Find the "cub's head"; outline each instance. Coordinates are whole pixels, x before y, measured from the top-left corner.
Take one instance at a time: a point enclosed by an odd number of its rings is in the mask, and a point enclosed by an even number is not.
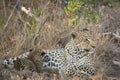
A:
[[[6,68],[13,69],[14,65],[14,63],[17,59],[17,57],[12,57],[14,58],[9,58],[4,60],[3,63],[3,64]]]

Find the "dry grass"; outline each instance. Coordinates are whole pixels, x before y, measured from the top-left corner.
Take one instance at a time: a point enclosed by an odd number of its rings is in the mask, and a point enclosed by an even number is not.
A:
[[[74,27],[69,27],[67,23],[67,18],[65,15],[65,14],[60,7],[60,5],[56,5],[52,4],[55,2],[49,2],[48,0],[44,0],[38,1],[39,0],[34,1],[30,0],[30,1],[25,0],[25,1],[23,4],[21,1],[19,7],[25,5],[27,7],[31,6],[30,7],[32,10],[37,16],[37,17],[39,20],[34,22],[33,24],[29,23],[30,22],[32,21],[31,17],[30,17],[26,14],[18,9],[16,9],[14,13],[13,13],[7,26],[5,27],[0,27],[0,61],[2,61],[6,56],[8,57],[12,57],[17,55],[23,52],[25,52],[31,48],[40,49],[50,49],[59,48],[58,44],[57,44],[61,37],[62,38],[64,36],[68,36],[70,32],[77,31],[82,28],[81,25],[82,24],[78,24],[79,27],[73,28]],[[91,29],[95,43],[97,44],[96,49],[96,54],[95,58],[96,62],[96,68],[98,71],[98,73],[94,76],[93,80],[120,80],[120,67],[112,62],[114,60],[118,60],[116,61],[120,62],[120,51],[119,40],[113,42],[113,38],[106,38],[106,37],[101,39],[98,35],[97,28],[98,28],[96,25],[92,24],[87,24],[88,27],[86,27]],[[25,71],[20,72],[20,71],[11,70],[3,69],[2,66],[2,62],[0,62],[0,80],[56,80],[60,79],[60,76],[53,74],[49,74],[49,75],[44,73],[40,74],[35,72]],[[112,26],[119,28],[120,24],[119,23],[120,18],[117,22],[117,20],[119,16],[120,12],[117,12],[117,13],[114,18],[114,11],[116,14],[116,7],[115,9],[111,10],[113,9],[107,10],[105,14],[104,12],[103,14],[103,20],[107,20],[107,21],[105,25],[105,21],[99,23],[103,26],[101,27],[99,27],[101,33],[101,29],[103,30],[102,32],[105,32],[111,29],[111,30],[116,29]],[[104,17],[105,15],[107,13],[108,14],[110,13],[110,18],[106,17]],[[73,78],[69,80],[78,80],[78,78],[74,77]],[[11,12],[13,9],[14,8],[8,7]],[[38,6],[41,6],[39,7],[42,11],[37,10]],[[103,29],[103,28],[107,27],[107,30]],[[67,41],[68,37],[63,41]],[[65,79],[63,78],[65,77],[61,77],[61,80]],[[117,8],[117,11],[120,11],[119,8]],[[111,21],[115,22],[112,25]],[[25,2],[29,2],[30,3],[25,3]],[[111,12],[112,10],[113,12],[112,14]],[[34,29],[35,27],[36,25],[36,29]],[[102,10],[103,11],[106,9]],[[5,22],[4,25],[6,24]]]

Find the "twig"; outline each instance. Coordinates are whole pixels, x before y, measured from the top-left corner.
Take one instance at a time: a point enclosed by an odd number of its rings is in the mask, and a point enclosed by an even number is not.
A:
[[[28,10],[24,7],[22,5],[21,10],[31,17],[34,17],[34,14],[32,14],[30,8]]]
[[[34,17],[37,22],[39,22],[39,19],[36,17],[35,16],[31,11],[29,7],[29,9],[26,9],[26,8],[22,6],[21,9],[21,10],[31,17]]]
[[[108,32],[104,33],[100,33],[103,35],[101,36],[110,35],[113,33],[111,32]]]
[[[108,33],[102,33],[102,36],[109,35],[113,35],[116,39],[120,39],[120,36],[116,34],[111,32],[106,32]]]
[[[113,34],[116,38],[120,39],[120,36],[114,33]]]
[[[21,9],[21,10],[31,17],[34,17],[37,22],[39,22],[39,18],[38,18],[31,12],[30,8],[26,9],[26,8],[22,6]]]
[[[5,19],[7,16],[6,9],[5,0],[3,0],[4,12]]]
[[[21,0],[17,0],[17,1],[13,9],[13,10],[10,15],[4,27],[4,31],[5,30],[13,14],[17,6],[20,1]]]
[[[41,29],[41,27],[40,26],[45,24],[45,22],[46,22],[49,15],[43,15],[38,18],[32,13],[30,9],[26,9],[26,8],[22,6],[21,9],[21,10],[31,17],[34,17],[36,21],[37,29],[33,35],[31,35],[32,39],[33,39],[32,42],[33,47],[35,47],[34,44],[35,40],[38,36],[40,34],[38,34]],[[42,20],[39,20],[40,19]]]
[[[119,66],[120,68],[120,62],[116,61],[113,61],[114,64]]]

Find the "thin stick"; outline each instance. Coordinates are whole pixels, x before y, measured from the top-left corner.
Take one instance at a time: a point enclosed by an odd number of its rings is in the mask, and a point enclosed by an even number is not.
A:
[[[39,34],[38,34],[40,31],[42,27],[39,27],[42,25],[44,25],[47,20],[47,19],[49,15],[46,15],[45,17],[45,15],[38,18],[29,10],[31,9],[26,9],[26,8],[22,6],[21,9],[21,10],[31,17],[34,17],[37,23],[36,24],[38,27],[36,28],[38,28],[32,36],[32,40],[33,39],[32,42],[32,46],[35,47],[34,44],[36,37],[38,37]],[[38,20],[41,19],[43,21]],[[46,7],[48,5],[47,3]],[[48,3],[49,3],[49,2],[48,1]],[[33,37],[33,36],[34,36],[35,37]],[[38,25],[39,25],[39,26],[38,26]]]
[[[120,62],[116,61],[113,61],[114,64],[119,66],[120,68]]]
[[[5,19],[7,16],[6,9],[5,0],[3,0],[4,12]]]
[[[102,33],[102,36],[107,35],[112,35],[116,37],[114,38],[120,39],[120,36],[116,34],[111,32],[106,32],[108,33]]]
[[[21,10],[31,17],[34,17],[34,14],[32,14],[30,8],[28,10],[24,7],[22,5]]]
[[[20,1],[21,0],[17,0],[16,4],[13,9],[13,10],[10,15],[4,27],[4,31],[5,30],[13,14],[17,6]]]

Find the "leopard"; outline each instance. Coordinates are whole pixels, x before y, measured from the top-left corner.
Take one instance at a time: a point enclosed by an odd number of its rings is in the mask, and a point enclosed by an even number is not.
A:
[[[14,64],[18,59],[22,59],[27,57],[30,53],[30,51],[26,52],[17,56],[8,58],[2,61],[4,62],[2,63],[6,68],[13,69],[14,68]]]
[[[35,53],[34,56],[32,59],[32,61],[35,65],[38,71],[38,69],[39,69],[43,71],[46,70],[51,72],[55,72],[60,74],[61,75],[65,74],[65,75],[69,76],[74,75],[79,77],[83,74],[89,76],[91,79],[92,77],[92,76],[96,74],[96,69],[94,67],[94,63],[93,56],[95,53],[95,46],[94,42],[91,38],[91,36],[90,37],[87,35],[91,35],[88,32],[89,31],[81,31],[77,33],[76,34],[72,33],[72,37],[69,42],[65,45],[65,47],[57,49],[43,49],[39,52],[38,52],[37,56]],[[11,58],[4,60],[3,64],[9,67],[11,63],[13,65],[10,67],[14,67],[14,64],[17,59],[21,59],[28,57],[28,56],[30,53],[29,51],[26,55],[24,54],[20,55],[17,57],[12,58],[12,61]],[[17,60],[19,61],[21,60]],[[79,35],[81,36],[78,36]],[[41,65],[38,65],[39,64]]]
[[[30,51],[21,54],[17,56],[3,60],[3,66],[8,69],[12,70],[13,69],[18,71],[22,71],[27,70],[34,72],[35,71],[39,73],[44,72],[54,73],[58,74],[58,72],[57,68],[54,67],[54,69],[52,66],[47,67],[44,67],[48,64],[45,65],[46,60],[48,59],[47,56],[47,54],[43,60],[43,58],[44,52],[42,51],[42,54],[41,51],[41,50],[28,50]],[[49,50],[44,50],[44,51],[48,51]],[[53,68],[49,68],[51,67],[52,67]],[[41,54],[39,54],[40,52]],[[61,62],[60,60],[59,62]],[[63,64],[62,62],[61,64]],[[52,51],[53,53],[53,50]]]

